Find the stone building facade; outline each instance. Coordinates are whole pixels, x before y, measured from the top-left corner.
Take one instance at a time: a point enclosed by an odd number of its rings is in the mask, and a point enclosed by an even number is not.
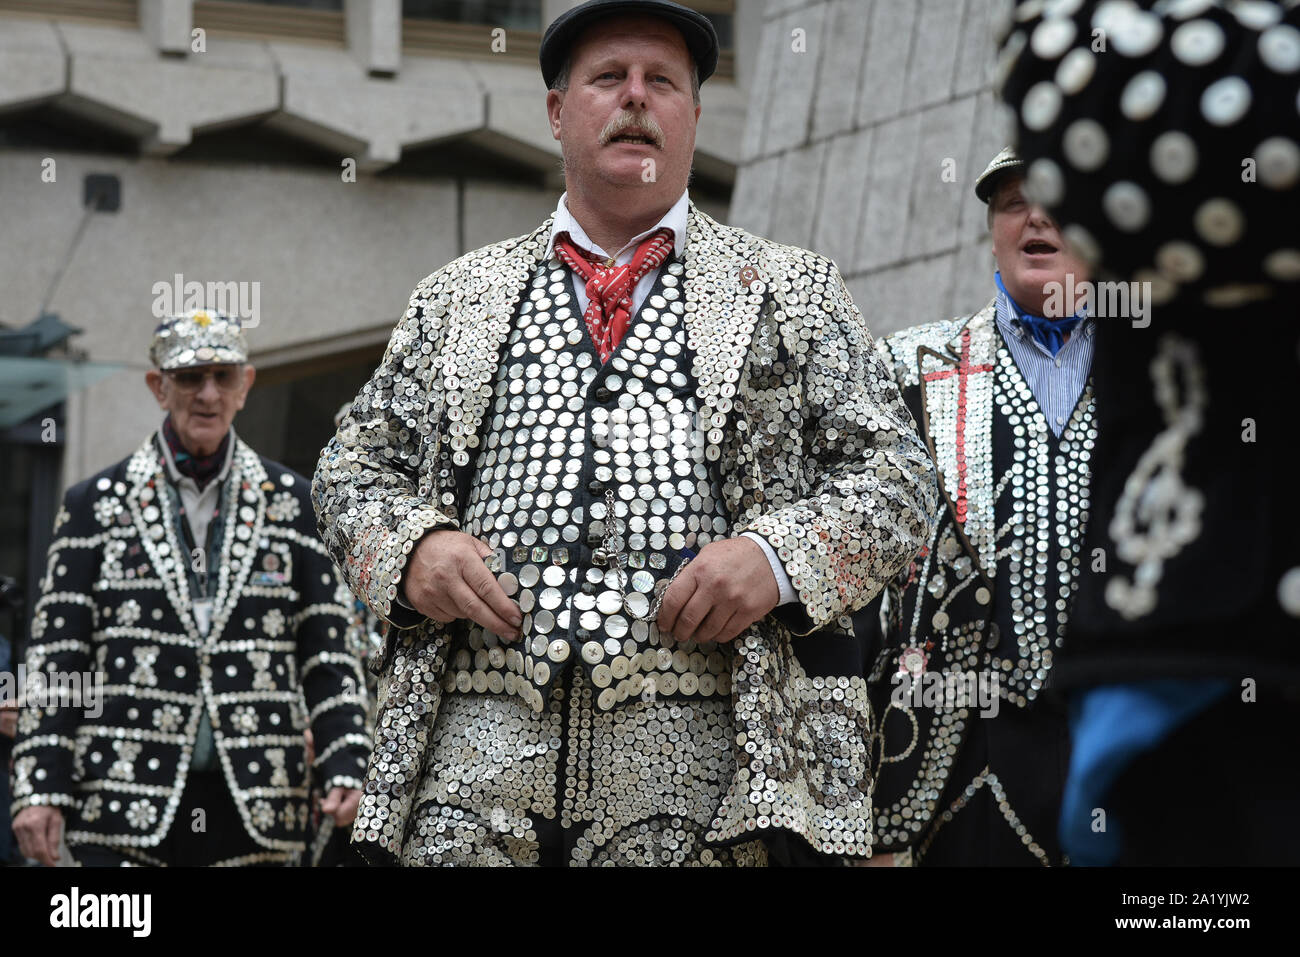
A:
[[[974,178],[1008,140],[1009,126],[992,93],[996,23],[1010,14],[1011,0],[768,0],[756,60],[767,67],[755,73],[731,214],[732,223],[781,241],[812,248],[835,259],[875,335],[912,325],[973,311],[991,299],[993,263],[983,206],[973,195]]]

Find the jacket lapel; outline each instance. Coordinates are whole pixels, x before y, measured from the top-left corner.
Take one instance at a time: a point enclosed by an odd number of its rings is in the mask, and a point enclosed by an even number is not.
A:
[[[694,355],[693,373],[700,421],[706,434],[706,459],[716,463],[736,405],[733,401],[767,291],[777,277],[765,274],[747,254],[748,248],[721,241],[714,221],[691,204],[683,262],[689,269],[694,264],[696,275],[685,280],[686,324],[688,346]],[[708,262],[708,274],[694,258],[702,248],[717,254]],[[747,295],[729,295],[728,283],[740,292],[751,277]],[[716,282],[724,287],[715,293],[705,287]]]
[[[164,587],[165,593],[185,631],[198,644],[201,640],[192,612],[185,566],[189,558],[177,537],[173,517],[177,507],[176,492],[168,480],[164,458],[152,434],[133,456],[127,471],[135,480],[129,498],[130,514],[142,546]]]
[[[268,497],[272,492],[263,487],[268,478],[259,457],[252,449],[236,437],[236,447],[224,490],[222,560],[218,572],[212,624],[206,641],[213,644],[220,639],[226,623],[247,582],[262,531]]]
[[[993,302],[968,320],[940,352],[924,346],[918,349],[918,367],[925,434],[938,474],[938,482],[962,544],[985,577],[992,580],[996,573],[995,523],[992,466],[992,377],[997,362]]]
[[[471,300],[457,310],[456,319],[448,327],[439,381],[435,375],[435,387],[440,386],[440,395],[435,398],[441,442],[447,444],[453,424],[471,449],[477,445],[482,418],[491,398],[491,388],[500,360],[501,350],[509,335],[515,311],[531,277],[544,256],[549,239],[552,219],[548,218],[537,230],[506,251],[495,268],[488,290],[476,301]],[[451,461],[456,470],[468,467],[473,457],[469,452],[457,448]]]

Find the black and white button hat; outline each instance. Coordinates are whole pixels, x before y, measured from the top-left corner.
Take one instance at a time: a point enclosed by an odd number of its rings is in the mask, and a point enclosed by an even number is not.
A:
[[[1297,0],[1102,0],[1021,0],[1004,30],[999,66],[1003,97],[1016,113],[1019,153],[1026,163],[1026,194],[1052,211],[1067,239],[1100,277],[1151,281],[1153,302],[1231,308],[1258,301],[1300,297],[1300,4]]]

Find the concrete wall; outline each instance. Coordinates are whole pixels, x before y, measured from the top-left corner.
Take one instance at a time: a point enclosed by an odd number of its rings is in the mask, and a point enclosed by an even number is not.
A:
[[[765,11],[730,221],[776,240],[808,247],[834,258],[875,334],[979,309],[991,297],[993,264],[983,205],[973,196],[974,179],[1008,139],[1010,127],[992,92],[995,23],[1009,14],[1011,0],[769,0]],[[802,30],[807,52],[793,50]]]

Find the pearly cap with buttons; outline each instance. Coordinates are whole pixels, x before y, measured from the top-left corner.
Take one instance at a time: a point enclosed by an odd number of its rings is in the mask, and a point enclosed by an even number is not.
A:
[[[1012,146],[1005,146],[993,159],[975,181],[975,194],[985,205],[990,202],[1000,182],[1008,172],[1018,172],[1023,174],[1024,164]]]
[[[248,350],[240,320],[207,310],[193,310],[185,314],[165,317],[155,331],[151,343],[149,353],[154,366],[162,371],[215,364],[242,364],[248,361]]]
[[[1015,113],[1027,197],[1051,210],[1065,238],[1101,279],[1149,281],[1153,303],[1231,309],[1259,301],[1300,296],[1300,236],[1292,226],[1300,217],[1300,4],[1266,0],[1172,0],[1152,5],[1123,0],[1021,0],[1004,27],[997,74],[1003,97]]]

